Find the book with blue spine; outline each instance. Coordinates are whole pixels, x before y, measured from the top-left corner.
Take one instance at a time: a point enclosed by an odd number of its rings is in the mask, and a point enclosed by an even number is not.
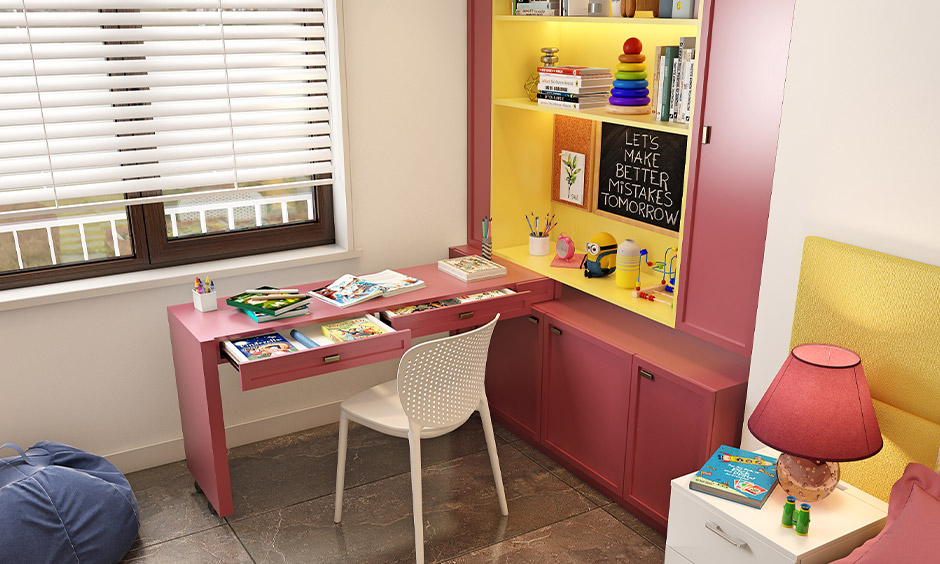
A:
[[[690,489],[709,494],[760,509],[769,497],[777,483],[776,458],[728,446],[722,444],[699,471],[695,473],[689,484]]]

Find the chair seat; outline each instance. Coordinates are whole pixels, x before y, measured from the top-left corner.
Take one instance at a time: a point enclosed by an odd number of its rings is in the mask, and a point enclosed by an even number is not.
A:
[[[398,380],[390,380],[359,393],[341,402],[341,410],[346,413],[349,419],[380,432],[393,436],[407,438],[409,426],[409,421],[402,407],[398,393]],[[422,429],[421,438],[426,439],[434,438],[445,434],[461,426],[465,421],[444,427],[426,427]]]

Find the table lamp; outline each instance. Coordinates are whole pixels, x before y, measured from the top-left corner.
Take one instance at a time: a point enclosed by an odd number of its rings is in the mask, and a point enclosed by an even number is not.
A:
[[[881,450],[883,441],[860,359],[856,353],[841,347],[823,344],[803,344],[794,348],[748,420],[748,429],[758,440],[782,452],[777,464],[778,482],[785,491],[803,501],[822,500],[834,490],[839,480],[839,462],[859,460],[872,456]]]

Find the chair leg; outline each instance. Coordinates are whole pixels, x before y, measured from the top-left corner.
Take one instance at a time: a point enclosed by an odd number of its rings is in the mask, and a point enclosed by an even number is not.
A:
[[[481,399],[478,409],[483,426],[492,470],[494,477],[500,509],[502,515],[508,515],[508,510],[500,468],[494,434],[487,400],[485,396]]]
[[[416,560],[416,564],[424,564],[423,521],[422,489],[421,478],[421,468],[420,439],[421,426],[411,422],[409,429],[408,437],[410,450],[410,467],[413,501]]]
[[[339,426],[338,461],[337,463],[334,522],[340,524],[342,516],[342,506],[344,487],[345,467],[347,451],[348,425],[349,421],[346,414],[341,411]]]

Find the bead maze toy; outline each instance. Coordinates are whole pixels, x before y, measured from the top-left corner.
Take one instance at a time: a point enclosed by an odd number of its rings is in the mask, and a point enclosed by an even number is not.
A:
[[[633,292],[633,297],[663,304],[673,308],[675,307],[674,299],[675,295],[676,269],[675,263],[678,253],[678,246],[667,247],[662,261],[647,261],[647,266],[662,276],[660,284],[643,288],[639,287],[639,278],[637,287]]]

